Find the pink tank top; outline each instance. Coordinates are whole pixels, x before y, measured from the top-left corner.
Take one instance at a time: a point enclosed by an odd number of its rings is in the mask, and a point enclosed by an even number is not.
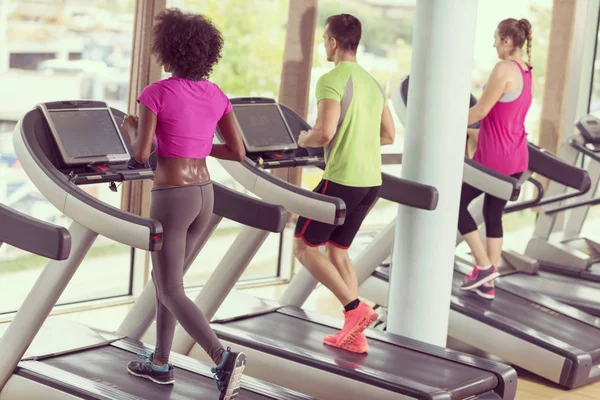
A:
[[[147,106],[157,117],[156,134],[155,138],[157,155],[165,157],[196,158],[205,158],[210,154],[217,123],[223,116],[232,110],[232,106],[228,98],[217,85],[207,80],[191,81],[175,77],[171,77],[153,83],[146,87],[137,100]]]
[[[516,99],[506,102],[498,101],[492,108],[485,118],[481,122],[477,148],[473,159],[486,167],[506,175],[511,175],[522,172],[528,169],[529,156],[528,151],[528,144],[524,124],[526,116],[532,102],[532,81],[531,66],[527,72],[522,68],[520,64],[514,61],[520,69],[523,79],[523,88],[520,94]]]

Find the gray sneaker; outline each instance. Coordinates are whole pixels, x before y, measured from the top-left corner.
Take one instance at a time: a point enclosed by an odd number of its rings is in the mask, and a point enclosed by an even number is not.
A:
[[[148,379],[155,383],[163,385],[174,383],[174,372],[173,374],[174,367],[170,364],[165,364],[162,366],[157,366],[152,363],[153,353],[146,355],[138,354],[137,356],[143,361],[133,361],[129,362],[127,369],[130,374],[139,377]]]
[[[222,353],[222,360],[221,364],[211,369],[214,375],[217,387],[220,391],[220,395],[219,400],[230,400],[237,396],[239,391],[242,374],[246,364],[246,355],[242,352],[231,352],[231,348],[228,347],[226,351]]]

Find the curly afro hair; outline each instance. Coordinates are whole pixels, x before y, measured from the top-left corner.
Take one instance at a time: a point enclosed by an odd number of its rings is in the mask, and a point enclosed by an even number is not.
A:
[[[176,76],[182,78],[195,81],[208,78],[214,67],[221,57],[221,52],[223,45],[223,38],[220,32],[209,19],[201,15],[184,13],[175,8],[165,10],[158,15],[153,30],[153,36],[152,53],[156,55],[158,62]]]

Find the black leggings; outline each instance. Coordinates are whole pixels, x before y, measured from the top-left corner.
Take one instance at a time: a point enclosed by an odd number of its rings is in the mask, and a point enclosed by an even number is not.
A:
[[[503,238],[502,217],[507,201],[486,193],[484,198],[483,213],[486,230],[486,236],[489,238]],[[459,212],[458,227],[459,232],[463,235],[473,232],[477,230],[477,226],[475,221],[468,210],[469,204],[483,193],[481,190],[477,189],[470,185],[463,183],[461,192],[461,196]],[[519,179],[522,173],[518,173],[510,176]]]

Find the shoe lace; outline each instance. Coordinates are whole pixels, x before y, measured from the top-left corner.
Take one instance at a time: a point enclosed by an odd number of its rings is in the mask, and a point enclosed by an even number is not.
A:
[[[479,271],[477,267],[476,267],[466,276],[467,280],[475,280],[477,278],[478,274]]]
[[[211,368],[211,372],[213,372],[213,379],[215,380],[218,390],[222,389],[223,382],[226,382],[229,375],[229,372],[224,369],[226,363],[222,363],[224,364],[220,367],[222,368],[216,367]],[[229,346],[226,351],[223,354],[232,352]]]
[[[229,372],[224,370],[225,369],[216,369],[216,371],[214,370],[213,378],[215,381],[218,389],[221,390],[222,388],[223,383],[226,382],[230,374]]]
[[[221,382],[220,378],[219,378],[217,373],[213,374],[213,379],[215,380],[218,390],[221,390]]]
[[[137,353],[139,354],[136,354],[138,358],[142,359],[144,361],[148,362],[152,362],[153,357],[153,353],[147,353],[143,354]]]

